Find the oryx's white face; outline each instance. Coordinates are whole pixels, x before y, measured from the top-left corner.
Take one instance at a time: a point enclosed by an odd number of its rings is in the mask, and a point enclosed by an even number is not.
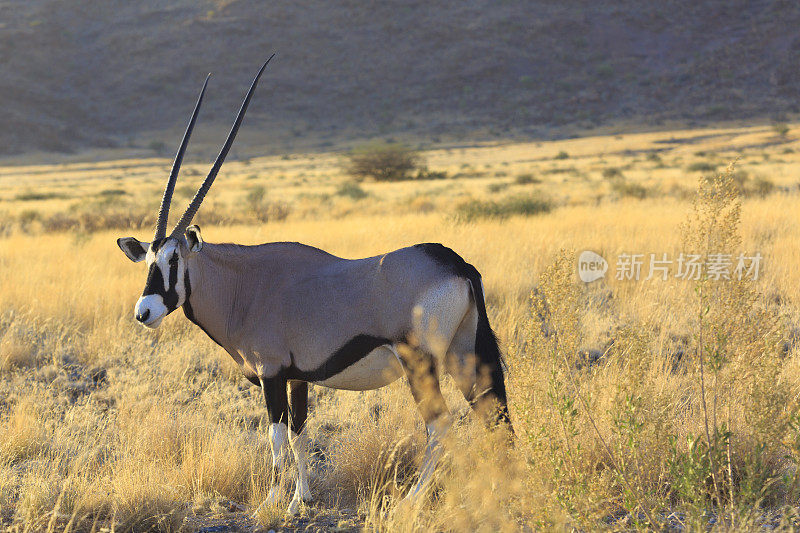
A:
[[[200,250],[202,241],[199,237],[199,229],[193,226],[187,233],[188,241],[172,237],[159,239],[149,243],[143,243],[131,237],[119,239],[118,244],[125,254],[134,262],[145,261],[148,269],[148,274],[142,295],[137,301],[134,312],[135,319],[147,328],[155,328],[159,326],[164,317],[185,303],[187,295],[187,259],[190,254]]]

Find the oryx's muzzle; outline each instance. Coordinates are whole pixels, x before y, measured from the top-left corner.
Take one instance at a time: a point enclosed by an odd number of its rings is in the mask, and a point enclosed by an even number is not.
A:
[[[163,297],[157,294],[149,294],[139,298],[136,304],[134,314],[137,321],[146,327],[151,328],[155,328],[159,326],[164,317],[168,314],[169,310],[164,304]]]

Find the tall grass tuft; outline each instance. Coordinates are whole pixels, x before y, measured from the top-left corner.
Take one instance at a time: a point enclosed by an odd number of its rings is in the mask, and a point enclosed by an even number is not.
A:
[[[497,201],[471,200],[458,205],[455,211],[455,219],[465,221],[471,221],[482,218],[506,218],[513,215],[532,216],[550,212],[553,206],[551,201],[539,195],[528,195],[526,196],[513,196]]]

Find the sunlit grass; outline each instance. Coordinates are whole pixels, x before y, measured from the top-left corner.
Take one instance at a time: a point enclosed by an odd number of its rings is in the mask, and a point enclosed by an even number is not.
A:
[[[433,499],[420,508],[405,512],[397,504],[413,479],[424,442],[423,425],[404,382],[365,394],[312,387],[309,433],[316,449],[311,484],[318,502],[304,511],[309,518],[325,509],[350,509],[366,527],[381,530],[485,530],[632,527],[633,512],[618,524],[608,518],[630,510],[694,512],[693,521],[708,507],[686,499],[675,487],[680,478],[664,459],[684,457],[686,439],[704,435],[695,371],[690,365],[699,312],[693,283],[681,280],[622,281],[615,279],[616,259],[622,252],[676,256],[683,248],[680,225],[687,220],[700,172],[686,172],[691,162],[711,160],[721,168],[737,156],[750,178],[768,178],[777,188],[766,196],[748,195],[741,204],[741,250],[764,256],[763,270],[755,286],[758,307],[777,315],[788,334],[785,351],[771,371],[787,412],[797,406],[800,384],[797,332],[800,325],[800,198],[796,184],[800,152],[783,152],[797,142],[757,148],[775,135],[768,127],[644,134],[426,151],[429,168],[460,177],[444,180],[358,185],[367,194],[336,194],[348,180],[337,154],[316,154],[228,163],[203,210],[233,216],[260,185],[267,200],[285,202],[291,210],[285,220],[264,222],[255,218],[202,225],[206,242],[300,241],[348,258],[374,255],[419,242],[441,242],[454,249],[483,273],[490,318],[507,353],[512,417],[517,429],[517,446],[509,452],[469,416],[466,403],[447,379],[444,392],[457,419]],[[116,237],[132,235],[147,241],[153,229],[48,231],[41,221],[97,202],[128,202],[154,217],[169,162],[160,160],[132,160],[103,163],[0,168],[0,272],[0,524],[33,529],[90,529],[95,522],[120,529],[169,531],[209,517],[271,527],[283,519],[277,508],[262,508],[255,519],[249,518],[266,495],[271,474],[261,391],[246,383],[229,357],[177,311],[154,333],[135,326],[131,312],[145,280],[142,265],[131,264],[116,247]],[[591,409],[580,403],[558,351],[549,350],[532,308],[532,295],[556,285],[565,303],[574,295],[576,324],[557,327],[572,338],[577,387]],[[735,413],[755,389],[730,388],[737,392],[718,405],[738,437],[732,441],[736,479],[749,479],[747,458],[763,433],[753,418]],[[552,212],[459,220],[456,206],[468,201],[497,202],[533,194],[553,199]],[[562,249],[597,251],[611,263],[605,280],[579,286],[570,262],[559,271],[552,267]],[[740,486],[740,495],[763,493],[764,514],[786,512],[797,489]],[[626,181],[648,187],[645,199],[617,195],[603,170],[614,167]],[[800,448],[785,431],[776,475],[791,476]],[[178,187],[197,184],[205,173],[203,165],[188,164]],[[601,363],[588,369],[577,351],[602,354]],[[764,518],[742,514],[735,526],[743,528]],[[737,384],[751,378],[745,365],[736,363]],[[189,196],[176,195],[173,217]]]

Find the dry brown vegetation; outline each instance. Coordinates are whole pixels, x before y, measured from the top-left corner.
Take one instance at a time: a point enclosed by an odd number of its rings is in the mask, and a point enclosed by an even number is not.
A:
[[[425,153],[430,168],[454,176],[446,180],[358,184],[365,194],[343,193],[340,155],[316,154],[230,163],[199,215],[206,241],[251,243],[296,239],[346,257],[371,255],[416,242],[440,241],[455,249],[483,273],[490,317],[507,354],[511,414],[518,434],[513,450],[481,427],[449,380],[444,390],[456,420],[432,498],[415,510],[398,504],[412,482],[424,445],[423,425],[403,380],[383,389],[359,394],[313,387],[308,429],[315,448],[312,489],[319,500],[286,522],[277,508],[250,519],[271,481],[261,390],[249,385],[229,358],[177,312],[155,332],[136,327],[130,313],[144,281],[141,265],[131,265],[116,248],[115,237],[131,234],[147,239],[168,164],[161,160],[0,168],[0,270],[0,522],[16,530],[191,530],[219,524],[248,530],[279,525],[289,528],[464,531],[665,528],[748,530],[759,524],[797,528],[800,448],[800,350],[797,343],[800,324],[800,201],[796,173],[800,160],[791,130],[779,145],[769,127],[601,137],[532,145],[514,144],[438,150]],[[621,252],[676,255],[680,252],[761,252],[765,261],[758,281],[616,280],[614,260]],[[459,218],[459,206],[475,201],[501,204],[532,195],[547,199],[552,210]],[[574,252],[591,248],[611,261],[607,278],[587,285],[576,281]],[[180,187],[197,184],[204,167],[188,164],[175,201],[188,201]],[[721,171],[738,156],[736,170],[720,173],[687,171],[692,162],[710,161]],[[626,195],[613,187],[621,180],[647,189],[647,195]],[[277,205],[282,216],[261,218]],[[57,227],[54,217],[77,222]],[[291,475],[279,479],[290,491]]]

